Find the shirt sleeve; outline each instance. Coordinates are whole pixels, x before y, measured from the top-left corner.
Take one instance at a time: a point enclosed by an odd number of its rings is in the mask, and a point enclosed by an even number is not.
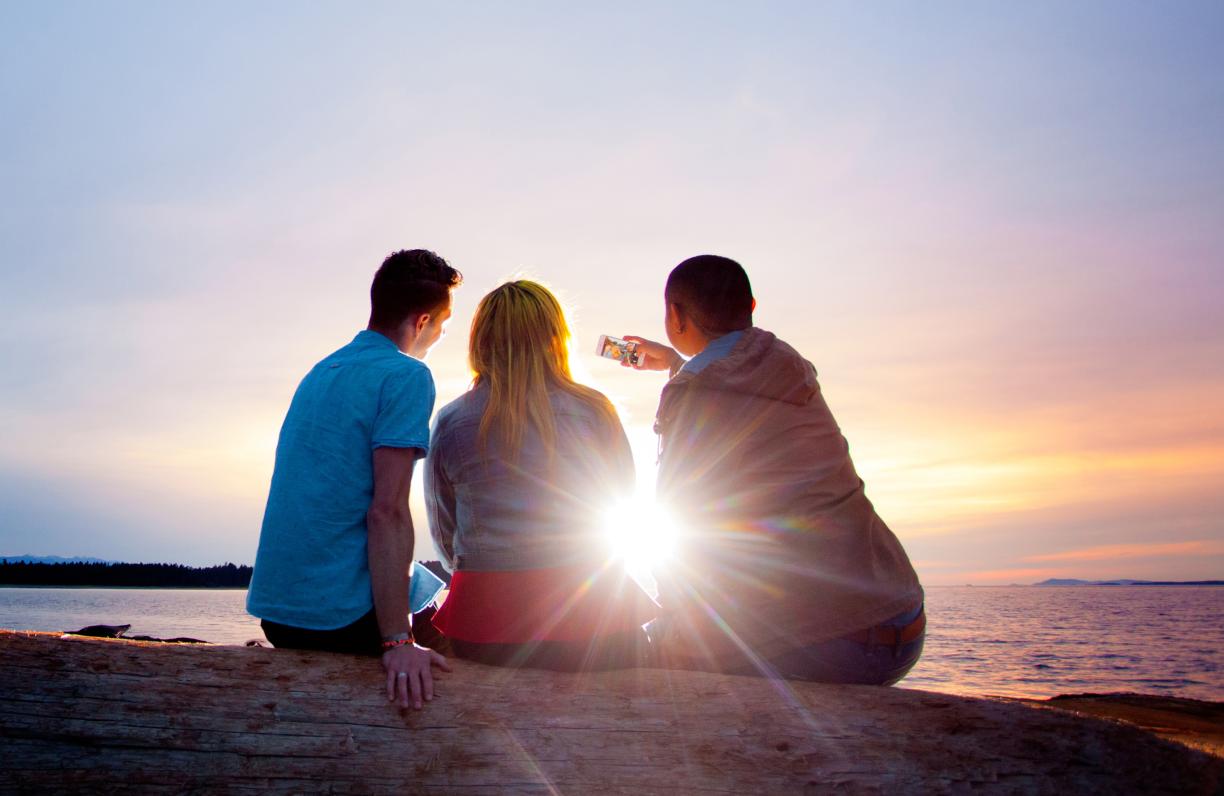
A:
[[[428,521],[432,539],[446,569],[453,572],[455,567],[454,552],[454,539],[456,528],[456,500],[453,486],[446,474],[442,459],[443,445],[430,453],[426,460],[424,480],[424,490]],[[434,429],[434,439],[441,438],[437,423]]]
[[[372,447],[418,448],[427,452],[429,448],[429,419],[432,414],[436,393],[431,373],[426,367],[419,367],[393,374],[384,382],[378,412],[374,423],[372,435]]]
[[[613,422],[613,428],[609,430],[610,438],[610,459],[613,472],[613,479],[608,483],[634,483],[636,478],[634,460],[632,450],[622,423],[616,418]]]

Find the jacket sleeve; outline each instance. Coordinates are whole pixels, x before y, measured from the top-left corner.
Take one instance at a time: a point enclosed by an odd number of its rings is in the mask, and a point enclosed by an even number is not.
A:
[[[693,427],[697,420],[687,408],[687,402],[673,389],[670,395],[666,395],[660,404],[655,429],[659,436],[659,456],[656,477],[656,498],[667,510],[678,525],[680,548],[677,552],[682,559],[688,559],[701,544],[699,528],[690,506],[689,475],[698,461],[693,452]],[[690,603],[685,578],[677,568],[671,567],[656,573],[658,601],[670,617],[668,627],[687,624],[681,617],[696,610]]]
[[[610,464],[615,482],[631,484],[636,483],[635,466],[631,447],[623,426],[618,419],[614,422],[614,427],[610,431],[611,441],[609,455]]]
[[[431,536],[443,564],[447,570],[453,572],[455,568],[454,541],[456,526],[456,502],[454,488],[446,474],[443,460],[446,446],[435,444],[426,459],[424,481],[426,507]],[[439,439],[440,428],[436,427],[432,436],[435,442]]]
[[[690,614],[696,621],[703,613],[703,594],[714,584],[723,589],[736,580],[730,573],[740,566],[752,566],[757,552],[749,543],[755,535],[739,533],[747,525],[736,521],[754,500],[753,480],[743,466],[743,444],[757,421],[750,406],[742,404],[736,396],[715,394],[676,384],[660,405],[658,423],[661,439],[656,495],[679,527],[676,555],[686,566],[669,568],[657,577],[660,603],[670,610]]]
[[[708,427],[708,417],[699,416],[689,389],[675,390],[661,404],[655,430],[660,434],[660,449],[657,474],[656,491],[658,499],[668,504],[671,511],[690,516],[699,510],[703,501],[700,494],[701,476],[715,466],[713,459],[715,453],[702,431]]]

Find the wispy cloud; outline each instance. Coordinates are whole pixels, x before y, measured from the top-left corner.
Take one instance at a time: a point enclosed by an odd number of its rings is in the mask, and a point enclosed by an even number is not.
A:
[[[1224,554],[1224,541],[1210,540],[1198,540],[1185,542],[1105,545],[1047,554],[1024,557],[1023,561],[1033,563],[1058,562],[1100,561],[1124,559],[1201,555],[1217,555]]]

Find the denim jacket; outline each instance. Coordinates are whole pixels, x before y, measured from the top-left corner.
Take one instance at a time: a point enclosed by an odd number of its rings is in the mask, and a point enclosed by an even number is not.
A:
[[[534,429],[528,428],[517,462],[511,462],[491,436],[486,452],[481,450],[477,439],[481,416],[491,393],[487,387],[477,387],[440,409],[431,436],[431,451],[426,461],[425,496],[432,537],[445,565],[451,570],[501,571],[570,566],[608,555],[607,544],[603,531],[605,510],[613,499],[632,489],[635,482],[632,456],[625,432],[618,421],[610,421],[579,399],[560,390],[550,391],[557,442],[552,462]]]

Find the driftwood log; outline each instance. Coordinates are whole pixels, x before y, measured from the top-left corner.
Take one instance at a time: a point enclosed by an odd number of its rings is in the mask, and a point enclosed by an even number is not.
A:
[[[934,793],[979,790],[1026,793],[1221,793],[1224,760],[1151,735],[1134,726],[1004,700],[960,697],[905,689],[785,683],[704,673],[639,670],[583,675],[497,669],[458,661],[424,711],[401,710],[386,702],[378,661],[340,655],[254,648],[185,646],[0,630],[0,792],[40,791],[458,793],[813,793],[834,792]]]

